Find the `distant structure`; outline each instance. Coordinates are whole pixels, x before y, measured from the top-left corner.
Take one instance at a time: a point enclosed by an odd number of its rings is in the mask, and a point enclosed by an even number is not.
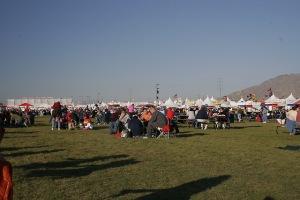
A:
[[[55,102],[59,101],[61,104],[61,105],[74,106],[73,99],[71,98],[62,98],[44,97],[23,97],[25,98],[15,99],[7,99],[7,107],[18,107],[23,103],[28,103],[32,105],[36,108],[50,108],[54,103]]]

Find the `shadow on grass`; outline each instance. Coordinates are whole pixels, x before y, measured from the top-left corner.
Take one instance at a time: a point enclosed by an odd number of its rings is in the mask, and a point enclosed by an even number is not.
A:
[[[37,133],[42,132],[40,131],[26,131],[26,129],[22,129],[25,131],[19,132],[7,132],[4,134],[24,134]]]
[[[230,175],[224,175],[216,177],[206,178],[205,178],[185,183],[176,187],[164,189],[144,189],[124,190],[122,191],[118,194],[113,197],[117,197],[125,195],[131,193],[146,193],[150,192],[152,193],[138,198],[136,199],[141,200],[163,199],[175,199],[186,200],[190,199],[192,195],[199,193],[216,186],[220,184],[225,181],[231,177]]]
[[[237,127],[233,126],[230,126],[229,130],[232,129],[244,129],[249,127],[246,126]]]
[[[194,130],[190,131],[180,131],[179,135],[180,134],[183,133],[187,133],[191,132],[192,133],[196,131]]]
[[[300,151],[300,146],[291,146],[287,145],[286,147],[277,147],[278,149],[285,150],[296,151]]]
[[[6,151],[15,151],[23,149],[39,148],[45,148],[50,146],[27,146],[25,147],[12,147],[0,148],[1,152]]]
[[[37,163],[33,163],[29,165],[17,166],[14,168],[21,168],[31,171],[26,175],[29,177],[44,177],[49,176],[55,178],[68,178],[84,176],[88,175],[95,171],[102,170],[130,165],[139,163],[139,161],[132,159],[113,161],[112,162],[99,165],[100,164],[90,164],[93,162],[104,161],[108,159],[120,159],[128,157],[128,155],[116,155],[112,156],[97,157],[85,159],[77,159],[69,158],[65,161],[59,162]]]
[[[36,124],[31,127],[47,127],[48,126],[51,130],[52,124],[51,123],[47,124],[43,123],[39,124]]]
[[[256,128],[261,127],[263,126],[243,126],[246,128]]]
[[[107,127],[101,126],[93,126],[93,130],[98,130],[107,129]]]
[[[210,134],[202,133],[197,133],[191,134],[187,134],[184,132],[182,133],[181,133],[177,135],[176,136],[176,137],[181,138],[191,137],[196,136],[203,136],[208,135]]]
[[[269,196],[268,196],[263,199],[265,200],[274,200],[274,198]]]
[[[4,137],[4,139],[8,139],[21,138],[32,138],[37,137],[39,136],[35,136],[31,135],[32,136],[20,136],[22,137],[18,136],[12,137],[11,136],[7,137],[8,136]]]
[[[42,154],[53,153],[61,151],[63,151],[66,149],[58,149],[56,150],[52,150],[36,151],[28,151],[17,153],[5,154],[5,157],[15,157],[20,156],[33,155]]]

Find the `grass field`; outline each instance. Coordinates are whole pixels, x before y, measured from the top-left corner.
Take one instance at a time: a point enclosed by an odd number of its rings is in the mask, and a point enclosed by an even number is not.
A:
[[[52,131],[47,117],[37,117],[35,126],[24,128],[6,128],[6,132],[0,146],[1,153],[13,166],[14,199],[50,199],[81,199],[85,200],[96,199],[208,199],[300,199],[300,136],[289,136],[286,129],[282,128],[279,134],[275,134],[276,122],[264,124],[256,122],[233,123],[231,129],[221,130],[210,129],[204,130],[190,128],[184,124],[179,125],[181,133],[175,138],[166,139],[118,138],[108,134],[108,125],[95,125],[94,130],[86,131],[81,130],[71,131],[66,130]]]

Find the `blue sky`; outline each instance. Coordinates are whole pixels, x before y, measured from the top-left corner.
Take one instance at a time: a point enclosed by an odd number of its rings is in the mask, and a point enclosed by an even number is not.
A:
[[[105,101],[127,101],[131,99],[135,101],[154,101],[156,96],[156,84],[159,84],[160,91],[159,98],[164,100],[177,94],[181,98],[195,99],[210,96],[218,97],[256,85],[282,74],[300,73],[300,1],[296,0],[155,0],[30,0],[23,1],[15,0],[1,0],[0,5],[0,31],[1,101],[6,103],[6,99],[26,97],[41,97],[98,99]]]

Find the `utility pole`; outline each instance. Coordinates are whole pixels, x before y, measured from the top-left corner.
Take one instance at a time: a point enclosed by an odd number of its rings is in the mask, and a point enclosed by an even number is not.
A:
[[[219,91],[219,98],[223,97],[222,96],[223,87],[223,83],[222,78],[219,78],[217,82],[217,88]]]

